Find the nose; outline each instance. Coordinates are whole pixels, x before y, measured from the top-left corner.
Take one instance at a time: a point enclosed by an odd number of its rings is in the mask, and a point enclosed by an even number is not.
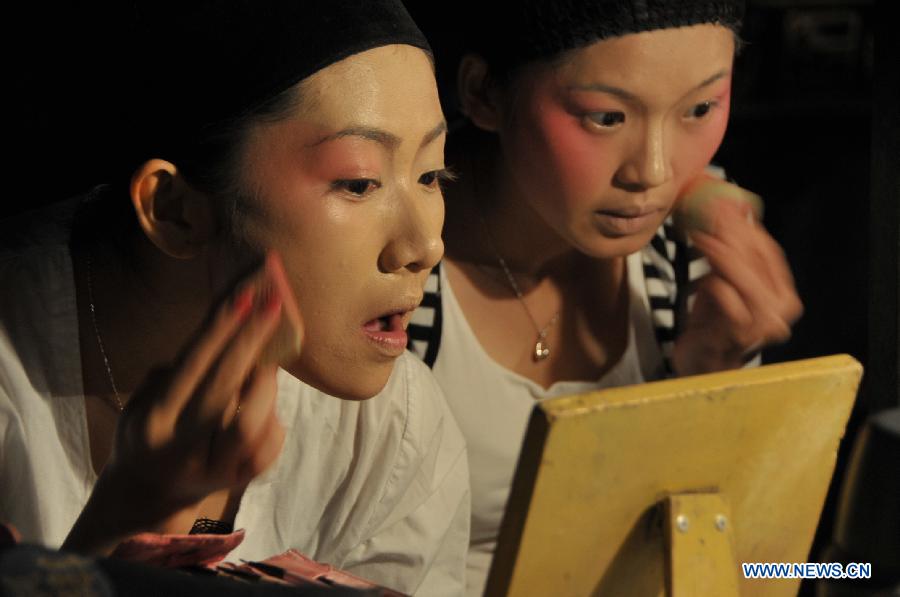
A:
[[[391,234],[379,257],[379,269],[385,273],[394,273],[405,269],[414,273],[424,270],[430,270],[442,259],[444,248],[441,233],[444,215],[444,204],[441,194],[428,194],[424,196],[414,193],[402,193],[397,198],[396,207],[392,216],[393,224]]]
[[[635,147],[617,175],[618,182],[625,188],[638,191],[660,186],[672,179],[672,168],[666,145],[665,130],[661,123],[655,123],[647,126]]]

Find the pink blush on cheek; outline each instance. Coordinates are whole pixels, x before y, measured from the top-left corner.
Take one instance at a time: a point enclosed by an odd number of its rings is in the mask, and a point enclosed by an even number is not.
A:
[[[588,197],[593,198],[597,192],[598,181],[604,179],[604,154],[598,151],[598,139],[591,136],[571,113],[556,105],[539,106],[536,116],[535,135],[532,140],[538,147],[531,166],[538,175],[542,172],[548,173],[559,187],[559,199],[569,204],[568,198]]]
[[[697,174],[709,164],[721,145],[727,128],[730,106],[730,95],[726,93],[716,100],[720,103],[715,113],[711,115],[711,119],[696,133],[684,141],[679,149],[679,160],[682,166],[679,171],[690,173],[691,177]]]
[[[721,94],[716,99],[719,103],[720,109],[724,111],[726,118],[730,110],[730,106],[731,90],[729,86],[729,89]]]
[[[730,93],[725,93],[719,100],[719,108],[714,120],[701,137],[699,145],[706,149],[706,155],[705,162],[709,162],[718,150],[724,138],[728,123],[730,111]]]

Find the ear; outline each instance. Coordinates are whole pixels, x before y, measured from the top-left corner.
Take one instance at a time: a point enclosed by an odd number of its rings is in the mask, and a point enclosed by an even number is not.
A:
[[[215,233],[215,220],[209,197],[205,194],[195,190],[186,182],[173,163],[159,159],[151,159],[141,165],[133,174],[130,186],[131,199],[141,228],[154,245],[169,256],[180,259],[190,259],[200,254],[212,240]]]
[[[475,125],[484,130],[494,132],[498,130],[501,121],[498,91],[492,81],[487,63],[482,57],[474,54],[466,54],[461,61],[457,74],[457,84],[460,106],[463,112]]]

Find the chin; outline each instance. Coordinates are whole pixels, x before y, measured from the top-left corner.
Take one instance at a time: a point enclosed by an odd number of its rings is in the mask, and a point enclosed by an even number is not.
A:
[[[336,367],[327,367],[328,371],[321,371],[315,366],[304,366],[302,361],[282,368],[301,381],[325,393],[340,399],[355,401],[365,401],[375,396],[383,390],[387,383],[393,370],[393,361],[370,366]],[[332,372],[341,371],[336,375]]]
[[[656,231],[656,228],[650,232],[614,238],[591,233],[590,238],[578,239],[575,244],[579,251],[595,259],[613,259],[628,256],[641,250],[649,243]]]

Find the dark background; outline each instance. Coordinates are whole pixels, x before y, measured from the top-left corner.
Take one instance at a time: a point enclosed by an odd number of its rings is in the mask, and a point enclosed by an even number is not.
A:
[[[763,352],[766,363],[847,352],[863,363],[866,373],[848,426],[809,561],[837,561],[831,547],[840,493],[852,445],[868,415],[900,405],[898,322],[900,275],[900,93],[899,21],[893,16],[900,3],[895,0],[749,0],[741,36],[745,43],[736,61],[731,119],[726,139],[715,159],[740,184],[761,194],[766,203],[765,224],[787,253],[806,310],[789,343]],[[464,36],[468,16],[455,13],[450,2],[437,9],[432,1],[407,0],[407,5],[435,46],[439,85],[450,117],[454,112],[454,72],[445,65],[455,62],[455,43]],[[807,597],[816,593],[815,581],[804,581],[799,595]],[[863,586],[863,595],[879,584],[874,580]],[[900,568],[900,554],[893,554],[892,564]],[[897,463],[882,474],[893,476]],[[491,1],[484,1],[484,10],[491,10]]]
[[[831,536],[835,506],[849,446],[866,415],[898,405],[898,206],[900,202],[900,149],[898,21],[889,18],[888,5],[896,9],[896,0],[775,1],[750,1],[742,35],[746,42],[735,71],[732,122],[717,160],[741,185],[760,193],[766,201],[765,224],[787,252],[806,311],[789,344],[766,351],[767,362],[849,352],[866,366],[866,373],[810,559],[817,560]],[[116,25],[127,2],[11,8],[4,17],[7,103],[4,125],[7,158],[0,216],[10,215],[82,192],[109,178],[128,131],[120,111],[120,77],[141,77],[149,85],[165,85],[165,65],[136,65],[123,62],[130,39]],[[435,14],[435,4],[409,3],[414,15]],[[440,3],[441,11],[452,11],[452,3]],[[808,582],[800,594],[813,594]],[[439,71],[444,56],[437,50]]]
[[[785,249],[807,309],[790,343],[765,351],[766,362],[847,352],[864,361],[867,355],[867,235],[871,161],[872,95],[874,75],[874,2],[850,1],[750,1],[741,36],[745,43],[735,66],[732,115],[725,141],[713,161],[724,167],[732,179],[762,195],[766,203],[765,224]],[[435,46],[439,82],[447,114],[455,115],[454,72],[445,65],[453,63],[468,15],[436,13],[432,2],[408,0],[407,4]]]
[[[865,373],[809,560],[828,561],[839,495],[851,447],[867,415],[898,405],[898,277],[900,189],[900,95],[897,90],[900,73],[897,22],[889,18],[888,3],[896,10],[896,1],[768,1],[751,2],[743,35],[748,43],[736,66],[734,112],[728,136],[717,158],[738,182],[760,193],[766,200],[765,224],[787,252],[806,311],[788,344],[765,352],[767,362],[848,352],[864,364]],[[814,581],[803,581],[801,596],[814,595]],[[900,565],[900,554],[895,554],[894,566]]]

